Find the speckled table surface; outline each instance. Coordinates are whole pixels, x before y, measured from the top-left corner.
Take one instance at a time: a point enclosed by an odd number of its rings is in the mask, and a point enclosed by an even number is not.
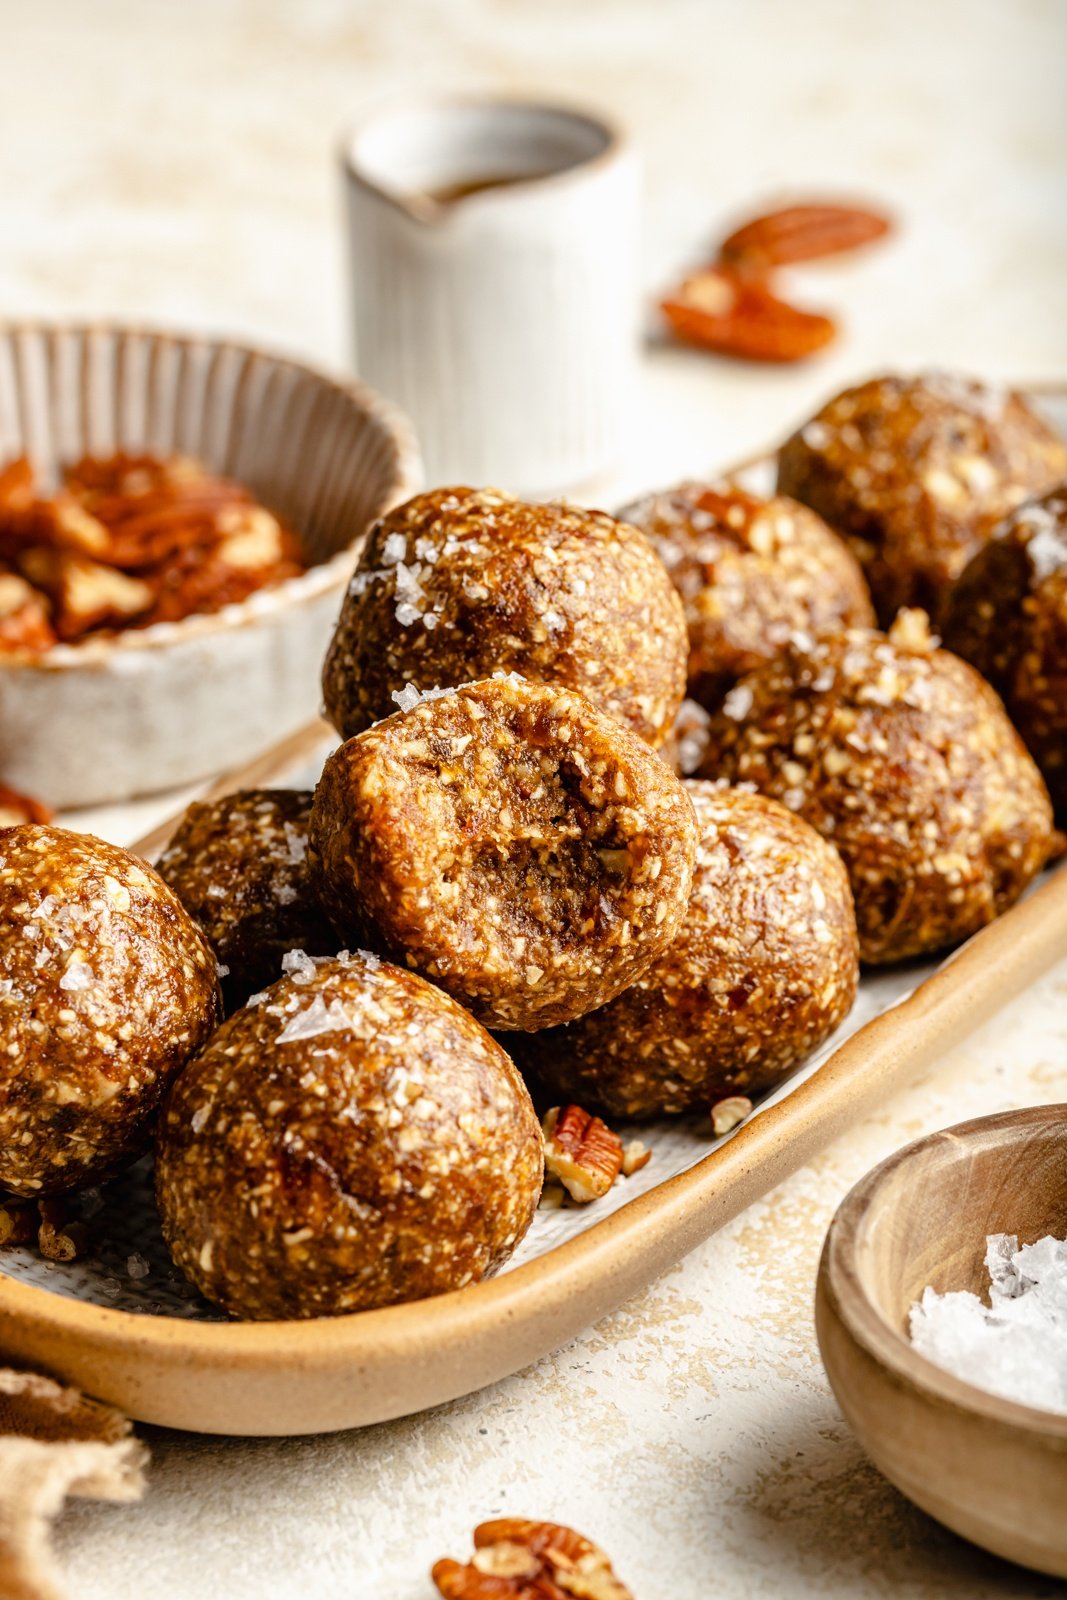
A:
[[[612,105],[639,136],[647,172],[645,273],[650,288],[663,284],[732,215],[791,191],[869,193],[897,211],[904,224],[892,244],[858,263],[796,273],[797,288],[842,310],[848,333],[816,366],[772,373],[650,348],[627,464],[611,491],[621,495],[759,450],[850,377],[886,365],[950,365],[998,378],[1057,378],[1067,372],[1067,215],[1061,184],[1067,141],[1061,88],[1067,14],[1057,0],[901,0],[891,8],[721,0],[479,0],[303,0],[299,7],[211,0],[145,7],[128,0],[0,0],[6,71],[0,109],[0,300],[9,314],[115,314],[246,335],[341,367],[345,356],[344,269],[333,153],[338,130],[361,109],[397,89],[443,84],[546,90]],[[472,1523],[501,1511],[568,1520],[605,1544],[642,1600],[703,1600],[704,1596],[984,1596],[1053,1594],[1056,1586],[981,1556],[914,1511],[864,1460],[831,1399],[815,1346],[811,1298],[821,1238],[838,1199],[873,1163],[910,1138],[974,1114],[1067,1097],[1067,959],[923,1079],[613,1316],[533,1370],[436,1412],[357,1433],[293,1441],[222,1441],[147,1430],[154,1456],[150,1495],[140,1508],[73,1506],[61,1526],[61,1549],[78,1599],[286,1600],[299,1595],[428,1600],[430,1561],[466,1551]],[[160,810],[156,803],[98,817],[99,831],[129,839]]]

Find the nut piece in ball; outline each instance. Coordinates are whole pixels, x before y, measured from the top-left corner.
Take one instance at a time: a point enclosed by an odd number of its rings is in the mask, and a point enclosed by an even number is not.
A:
[[[695,808],[700,836],[693,885],[685,920],[671,945],[631,987],[610,1003],[566,1026],[517,1040],[516,1060],[553,1096],[568,1097],[617,1117],[639,1118],[707,1109],[722,1097],[760,1092],[774,1085],[822,1043],[852,1009],[858,979],[858,945],[849,881],[838,853],[813,828],[777,802],[749,791],[694,780],[685,784]]]
[[[783,496],[763,500],[730,483],[686,483],[673,490],[654,494],[625,508],[621,515],[646,533],[684,601],[689,636],[688,695],[710,710],[714,710],[739,676],[774,657],[795,631],[815,636],[849,627],[875,624],[867,583],[853,554],[813,511]]]
[[[953,591],[944,624],[945,646],[971,663],[999,692],[1013,721],[1046,779],[1059,820],[1067,822],[1067,485],[1044,497],[1024,504],[1001,524],[992,540],[972,558]]]
[[[311,811],[312,864],[323,903],[340,931],[355,942],[384,941],[384,946],[467,1005],[487,1025],[502,1029],[533,1029],[572,1019],[625,989],[672,940],[686,909],[695,852],[696,828],[691,801],[665,763],[629,730],[566,689],[531,683],[511,674],[449,691],[387,719],[341,747],[327,761]]]
[[[831,401],[783,445],[779,460],[778,490],[810,506],[850,542],[865,571],[881,622],[889,624],[900,606],[922,606],[939,622],[951,586],[975,551],[988,539],[996,523],[1022,500],[1045,491],[1067,476],[1067,446],[1018,394],[944,373],[912,378],[882,377],[848,390]]]
[[[947,651],[935,649],[923,613],[904,611],[889,636],[859,629],[801,650],[799,646],[739,681],[712,722],[702,775],[751,782],[808,821],[837,847],[850,874],[864,962],[885,963],[939,951],[966,938],[1012,904],[1046,861],[1052,840],[1051,806],[1041,777],[992,689],[969,666]]]
[[[361,955],[298,960],[258,1003],[235,1014],[179,1077],[165,1103],[156,1141],[156,1192],[165,1235],[176,1262],[203,1294],[237,1318],[311,1318],[356,1311],[435,1295],[479,1280],[503,1264],[525,1233],[536,1208],[543,1175],[542,1140],[528,1092],[504,1050],[454,1001],[415,975]]]
[[[149,1143],[149,1126],[169,1080],[202,1045],[218,1021],[217,967],[208,943],[171,891],[151,868],[124,850],[93,837],[50,826],[28,824],[0,831],[0,1132],[0,1189],[31,1197],[62,1193],[100,1181],[140,1155]]]
[[[283,954],[298,947],[313,955],[335,953],[338,943],[312,886],[306,860],[311,792],[289,790],[244,790],[215,801],[191,804],[155,867],[207,935],[224,969],[222,987],[228,1013],[279,976]]]
[[[343,737],[352,737],[395,710],[394,697],[410,683],[420,690],[451,686],[513,670],[532,680],[576,689],[654,746],[662,743],[685,692],[686,631],[682,607],[658,558],[641,532],[603,513],[559,504],[526,504],[495,490],[455,488],[420,495],[390,513],[372,530],[348,592],[325,665],[323,683],[326,713]]]

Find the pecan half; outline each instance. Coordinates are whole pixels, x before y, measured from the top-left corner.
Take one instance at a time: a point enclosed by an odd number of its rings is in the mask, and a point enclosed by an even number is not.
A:
[[[621,1140],[601,1119],[586,1112],[575,1103],[562,1108],[554,1107],[548,1111],[542,1125],[545,1149],[545,1161],[548,1172],[559,1181],[574,1201],[586,1203],[601,1197],[608,1192],[621,1170],[623,1155]]]
[[[870,210],[836,204],[802,204],[781,209],[751,220],[731,234],[720,247],[720,262],[742,271],[762,274],[772,267],[811,260],[851,250],[874,241],[889,232],[891,224],[885,216]]]
[[[0,783],[0,827],[14,826],[27,822],[41,824],[46,824],[52,820],[53,814],[50,809],[38,801]]]
[[[438,1561],[432,1570],[432,1579],[445,1600],[633,1600],[632,1592],[615,1576],[609,1557],[588,1539],[563,1525],[506,1517],[482,1524],[474,1532],[475,1555],[466,1565],[449,1559]]]
[[[723,266],[687,277],[675,295],[665,300],[661,308],[676,336],[683,341],[728,356],[770,363],[787,363],[802,360],[828,344],[836,334],[835,324],[825,315],[801,310],[774,296],[764,282]]]

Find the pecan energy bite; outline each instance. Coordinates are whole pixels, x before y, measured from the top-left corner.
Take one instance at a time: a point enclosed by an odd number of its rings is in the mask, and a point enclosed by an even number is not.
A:
[[[212,802],[192,804],[157,863],[157,869],[207,935],[221,964],[228,969],[221,982],[228,1012],[279,976],[282,955],[298,947],[312,955],[333,954],[338,943],[321,908],[306,865],[307,832],[312,796],[309,790],[244,790]]]
[[[458,684],[513,670],[534,681],[560,684],[579,691],[655,746],[663,741],[685,692],[685,624],[681,606],[662,565],[641,532],[603,513],[559,504],[527,504],[493,489],[446,488],[416,497],[390,513],[372,530],[346,597],[324,669],[323,686],[327,715],[344,737],[355,735],[395,710],[394,698],[409,682],[421,691]]]
[[[1013,903],[1047,859],[1052,837],[1051,807],[1043,781],[993,690],[964,661],[934,646],[923,613],[905,611],[889,636],[858,629],[804,648],[794,644],[778,660],[740,679],[713,721],[702,776],[751,782],[805,819],[838,848],[848,870],[855,903],[862,960],[878,964],[934,952],[964,940]]]
[[[844,627],[873,625],[875,619],[866,582],[853,554],[813,511],[783,496],[763,500],[730,483],[705,484],[689,482],[669,491],[653,494],[625,508],[619,515],[645,531],[684,601],[689,634],[688,695],[709,709],[715,709],[738,677],[776,655],[794,631],[817,635]]]
[[[634,734],[567,689],[531,683],[511,674],[471,684],[429,699],[350,740],[328,759],[315,796],[309,833],[320,898],[341,934],[383,944],[469,1007],[485,1024],[504,1029],[532,1029],[566,1021],[608,1000],[633,981],[670,941],[683,918],[692,876],[696,831],[691,801],[668,767]]]
[[[1067,820],[1067,485],[1021,506],[999,526],[991,541],[971,559],[951,594],[944,625],[945,645],[968,661],[995,687],[1044,776],[1059,819]]]
[[[767,1090],[820,1045],[852,1008],[858,980],[858,944],[848,877],[837,851],[799,817],[766,796],[700,781],[685,784],[695,807],[700,837],[687,915],[673,942],[632,986],[606,1005],[565,1026],[521,1039],[517,1059],[553,1095],[569,1096],[614,1116],[637,1118],[704,1109],[725,1096]]]
[[[913,378],[881,377],[841,393],[786,442],[779,456],[778,489],[811,507],[850,542],[865,571],[881,622],[889,623],[900,606],[919,605],[939,621],[951,586],[975,551],[988,539],[996,523],[1020,501],[1047,490],[1067,475],[1067,446],[1018,394],[952,375],[935,373]]]
[[[161,1115],[156,1145],[156,1191],[164,1232],[176,1262],[205,1295],[236,1317],[262,1319],[333,1315],[435,1295],[477,1281],[503,1264],[527,1230],[537,1204],[543,1175],[541,1134],[527,1091],[503,1048],[454,1001],[415,975],[361,954],[317,961],[298,956],[259,1002],[233,1015],[177,1080]]]
[[[0,831],[0,1190],[35,1197],[82,1187],[106,1177],[140,1154],[148,1143],[148,1128],[168,1081],[201,1046],[217,1023],[216,961],[203,935],[156,872],[126,851],[92,837],[49,826],[27,824]]]

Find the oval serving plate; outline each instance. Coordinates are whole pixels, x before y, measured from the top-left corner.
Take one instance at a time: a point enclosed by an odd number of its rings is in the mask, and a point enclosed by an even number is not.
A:
[[[233,1323],[200,1300],[170,1264],[151,1202],[147,1161],[108,1189],[96,1255],[68,1266],[44,1262],[26,1249],[0,1255],[0,1349],[8,1359],[41,1367],[145,1421],[189,1430],[239,1435],[292,1435],[360,1426],[415,1412],[492,1383],[556,1348],[632,1294],[804,1163],[1032,982],[1067,950],[1067,865],[1047,875],[1023,901],[944,960],[864,976],[854,1012],[834,1037],[732,1133],[713,1142],[707,1121],[682,1119],[634,1129],[653,1149],[652,1162],[591,1207],[541,1211],[512,1262],[495,1279],[429,1300],[336,1318],[301,1322]],[[211,794],[254,784],[313,784],[331,733],[317,723],[212,787]],[[736,470],[756,487],[767,487],[768,458]],[[1067,390],[1042,393],[1043,407],[1067,420]],[[161,849],[174,820],[134,846],[149,856]]]

